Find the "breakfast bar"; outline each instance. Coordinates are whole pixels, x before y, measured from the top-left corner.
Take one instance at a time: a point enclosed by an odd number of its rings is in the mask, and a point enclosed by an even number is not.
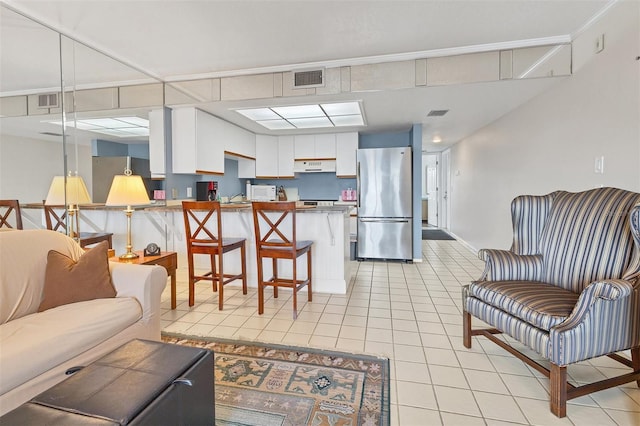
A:
[[[296,212],[297,239],[302,240],[310,240],[314,242],[312,251],[313,285],[314,293],[346,294],[351,276],[349,225],[349,214],[352,206],[301,206]],[[151,205],[134,207],[135,211],[132,216],[132,244],[134,250],[142,250],[148,244],[153,242],[160,246],[163,251],[171,251],[177,253],[179,267],[186,268],[187,262],[184,223],[181,205],[177,201],[173,204]],[[222,218],[224,237],[246,238],[246,255],[248,286],[257,288],[257,260],[251,203],[232,203],[223,205]],[[125,252],[126,238],[126,218],[122,208],[107,207],[103,205],[92,204],[80,207],[81,231],[109,232],[113,233],[113,247],[117,256]],[[240,271],[240,263],[236,256],[225,257],[225,269],[231,272]],[[208,259],[204,256],[195,256],[195,267],[208,270]],[[34,204],[27,211],[32,223],[41,222]],[[290,273],[291,263],[282,264],[281,272],[286,275]],[[306,271],[306,260],[300,257],[298,265],[299,270]]]

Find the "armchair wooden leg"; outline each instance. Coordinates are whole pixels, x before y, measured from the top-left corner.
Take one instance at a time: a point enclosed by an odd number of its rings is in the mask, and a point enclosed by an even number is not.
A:
[[[472,344],[471,343],[471,316],[468,312],[463,310],[463,345],[467,348],[471,348]]]
[[[561,418],[566,416],[567,390],[567,377],[566,366],[561,367],[552,363],[550,373],[550,409],[553,414]]]
[[[632,367],[634,371],[634,373],[636,373],[640,372],[640,347],[636,347],[631,349]],[[636,381],[638,387],[640,387],[640,380]]]

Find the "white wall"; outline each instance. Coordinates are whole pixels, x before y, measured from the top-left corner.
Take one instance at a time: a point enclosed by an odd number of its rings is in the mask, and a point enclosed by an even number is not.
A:
[[[560,81],[547,91],[452,147],[451,178],[452,182],[451,231],[473,248],[509,248],[511,241],[510,201],[519,194],[544,194],[557,190],[579,191],[601,186],[612,186],[640,192],[640,62],[636,58],[640,52],[640,2],[622,2],[591,29],[578,36],[574,44],[574,63],[580,66],[571,77]],[[605,50],[597,54],[593,50],[597,33],[605,32]],[[594,174],[594,158],[605,156],[604,174]]]
[[[57,142],[51,142],[7,135],[2,135],[0,139],[0,199],[18,199],[21,204],[28,203],[41,203],[46,196],[53,177],[64,173],[62,144]],[[91,146],[78,146],[79,168],[78,172],[83,178],[90,192],[92,187],[91,172],[92,165],[91,158]],[[75,148],[71,146],[68,149],[68,169],[75,171]]]

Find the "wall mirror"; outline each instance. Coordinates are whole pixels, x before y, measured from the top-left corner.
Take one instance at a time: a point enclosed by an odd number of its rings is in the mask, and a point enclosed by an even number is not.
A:
[[[163,108],[163,86],[161,82],[110,57],[26,17],[1,4],[0,9],[0,22],[2,45],[0,52],[0,199],[18,199],[22,205],[40,203],[45,199],[54,176],[78,175],[83,178],[94,202],[103,202],[111,182],[111,176],[95,175],[94,164],[100,158],[131,156],[148,160],[148,120],[150,111]],[[39,211],[27,209],[22,212],[26,228],[39,228],[44,226]],[[148,168],[141,167],[136,173],[149,176]],[[114,169],[114,173],[123,173],[124,167],[119,163]],[[148,181],[148,190],[162,184]]]

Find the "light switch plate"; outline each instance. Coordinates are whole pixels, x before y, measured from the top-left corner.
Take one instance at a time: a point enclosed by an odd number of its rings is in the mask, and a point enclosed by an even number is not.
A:
[[[604,156],[596,156],[594,160],[594,173],[599,174],[604,174]]]

